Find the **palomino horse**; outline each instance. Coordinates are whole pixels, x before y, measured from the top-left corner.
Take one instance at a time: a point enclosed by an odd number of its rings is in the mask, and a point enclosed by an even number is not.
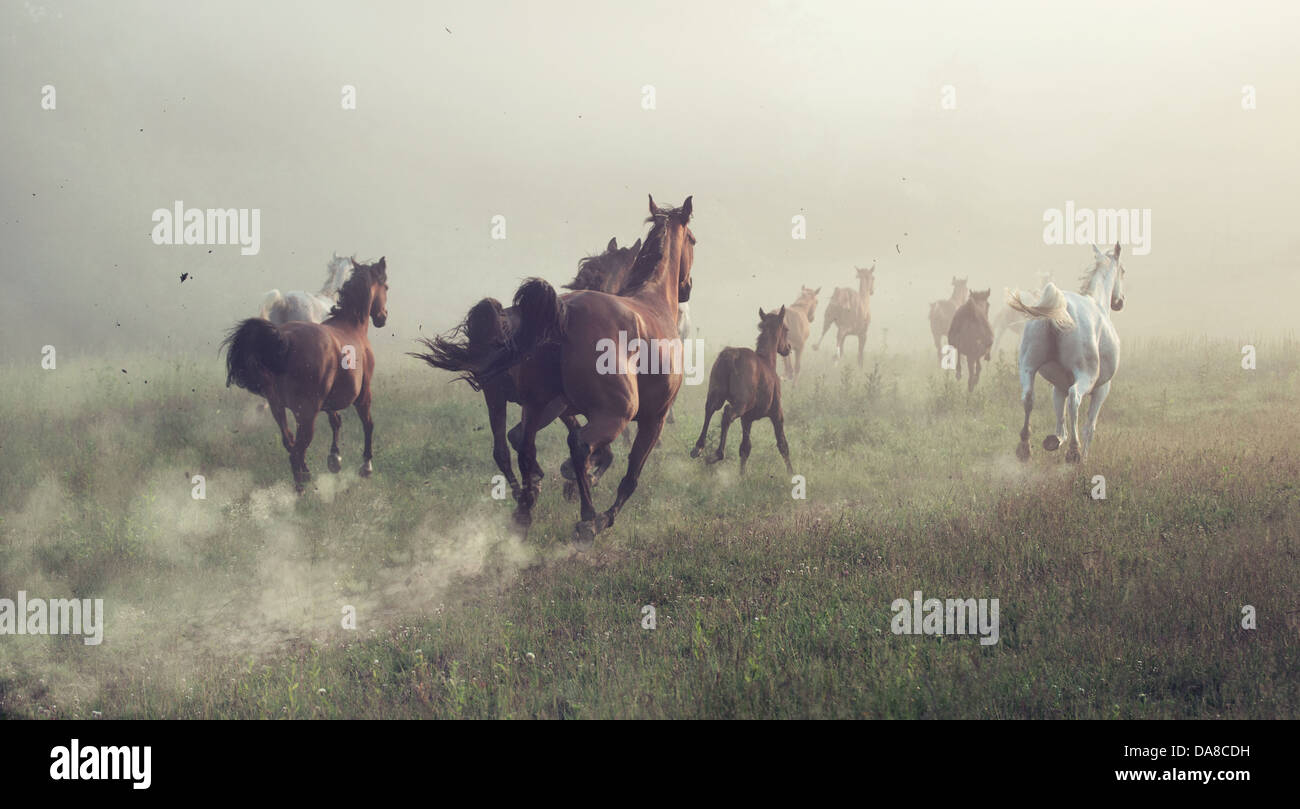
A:
[[[517,307],[505,307],[495,298],[487,297],[475,304],[460,325],[446,336],[420,339],[429,352],[410,354],[434,367],[455,372],[483,395],[488,412],[493,441],[493,459],[511,487],[515,500],[519,499],[521,489],[514,473],[507,440],[508,434],[516,449],[520,427],[506,431],[507,402],[523,404],[530,396],[534,407],[542,407],[560,394],[558,371],[559,351],[553,346],[544,346],[526,362],[517,365],[506,374],[480,384],[473,371],[483,368],[488,359],[508,342],[520,328],[520,313]],[[611,238],[604,253],[581,259],[576,277],[564,287],[576,290],[593,289],[616,293],[627,281],[627,275],[641,247],[641,239],[629,248],[618,248],[616,238]],[[565,416],[566,425],[573,429],[578,427],[575,417]],[[540,480],[542,473],[539,466],[535,471]]]
[[[1024,315],[1005,305],[991,320],[991,325],[994,330],[994,349],[1000,345],[1003,335],[1008,332],[1018,336],[1022,334],[1027,319]],[[1040,296],[1045,285],[1053,280],[1050,272],[1039,272],[1038,277],[1037,287],[1029,294],[1032,299]],[[1010,296],[1012,290],[1004,288],[1004,298]]]
[[[1019,350],[1019,367],[1025,416],[1016,455],[1023,461],[1030,459],[1029,422],[1034,400],[1033,387],[1036,374],[1041,373],[1053,386],[1057,430],[1043,439],[1042,448],[1052,452],[1068,439],[1067,462],[1079,462],[1088,452],[1098,417],[1120,359],[1120,342],[1108,310],[1120,311],[1124,307],[1123,279],[1126,271],[1119,259],[1121,248],[1118,242],[1112,252],[1104,253],[1093,245],[1095,264],[1084,274],[1080,293],[1063,292],[1053,283],[1047,284],[1037,305],[1025,305],[1017,292],[1009,298],[1008,305],[1030,318],[1025,328]],[[1082,398],[1092,395],[1080,442],[1078,413]]]
[[[814,321],[820,287],[814,290],[801,285],[801,293],[795,302],[784,308],[791,350],[794,355],[794,360],[792,364],[789,354],[783,355],[785,378],[795,384],[801,371],[801,357],[811,331],[810,324]]]
[[[937,301],[930,304],[929,316],[930,326],[939,361],[942,362],[944,341],[948,334],[952,319],[957,309],[965,303],[969,296],[968,279],[959,279],[953,276],[952,281],[953,291],[950,299]]]
[[[521,312],[521,325],[511,344],[502,348],[482,372],[480,384],[523,360],[540,345],[552,340],[559,348],[559,368],[562,394],[541,408],[525,403],[519,461],[525,481],[536,464],[535,438],[538,430],[564,413],[586,415],[587,423],[569,436],[571,466],[576,478],[582,512],[573,537],[581,545],[589,545],[600,532],[611,526],[637,485],[645,460],[661,434],[668,411],[682,383],[682,348],[677,336],[678,301],[689,301],[695,238],[688,227],[693,208],[690,196],[679,209],[659,207],[649,198],[651,229],[629,275],[630,285],[621,296],[585,290],[561,300],[545,280],[529,278],[519,289],[514,299]],[[610,443],[634,420],[639,424],[625,475],[620,483],[615,501],[608,510],[598,515],[592,504],[588,462],[608,452]],[[520,498],[519,525],[528,526],[535,497]],[[624,357],[612,346],[632,347]]]
[[[993,342],[993,333],[988,317],[991,288],[981,292],[972,292],[970,298],[954,314],[947,336],[949,342],[958,352],[956,371],[957,380],[961,380],[961,362],[964,355],[968,368],[968,392],[973,390],[980,377],[983,359],[989,359]]]
[[[325,283],[319,292],[291,291],[282,295],[279,289],[271,290],[265,294],[259,316],[277,325],[292,321],[321,322],[327,317],[335,303],[337,293],[343,283],[352,264],[352,259],[334,255],[328,265],[328,273]]]
[[[742,441],[739,449],[740,469],[742,475],[751,449],[750,435],[752,422],[767,417],[772,423],[779,451],[784,459],[789,474],[794,475],[783,425],[779,377],[776,370],[776,356],[788,357],[791,350],[786,322],[787,308],[783,306],[779,312],[766,313],[760,308],[759,334],[755,349],[728,347],[719,354],[712,366],[703,427],[690,456],[697,458],[704,448],[710,422],[714,413],[725,404],[721,420],[721,430],[718,447],[706,460],[711,463],[723,460],[729,424],[738,417],[742,425]]]
[[[367,336],[367,318],[379,329],[386,323],[388,288],[385,257],[373,265],[358,265],[354,260],[352,273],[340,290],[339,300],[323,323],[292,321],[278,326],[263,318],[248,318],[232,329],[223,344],[227,351],[227,386],[234,384],[266,399],[280,431],[284,447],[288,451],[296,488],[300,493],[311,476],[304,457],[313,437],[315,417],[322,408],[328,413],[333,435],[328,467],[335,474],[342,468],[337,436],[342,423],[341,410],[354,405],[364,429],[363,477],[372,474],[371,380],[374,369],[374,357]],[[285,409],[294,413],[297,428],[296,435],[289,434]]]
[[[874,292],[874,278],[875,262],[868,268],[855,268],[859,280],[860,290],[856,292],[849,288],[835,288],[824,315],[822,334],[813,348],[817,350],[830,327],[837,326],[837,338],[836,361],[842,356],[844,339],[850,335],[857,336],[859,345],[858,360],[859,367],[863,364],[863,355],[867,333],[871,320],[870,297]]]

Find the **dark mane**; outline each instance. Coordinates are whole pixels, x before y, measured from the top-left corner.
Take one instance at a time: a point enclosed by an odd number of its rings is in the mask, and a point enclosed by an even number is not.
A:
[[[572,281],[562,287],[574,290],[593,290],[619,294],[627,282],[627,254],[640,245],[640,241],[632,247],[621,248],[616,246],[601,254],[587,256],[579,261],[577,274]]]
[[[649,233],[645,238],[642,248],[629,272],[621,294],[629,296],[638,292],[654,278],[659,265],[663,258],[667,234],[667,215],[648,217],[645,221],[654,223]]]
[[[352,320],[364,321],[368,315],[371,302],[370,287],[375,280],[382,280],[385,274],[385,270],[376,265],[363,265],[357,264],[338,292],[338,302],[330,309],[329,318],[337,317]]]

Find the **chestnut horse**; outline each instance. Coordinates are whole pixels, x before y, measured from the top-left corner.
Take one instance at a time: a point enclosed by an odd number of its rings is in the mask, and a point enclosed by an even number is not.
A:
[[[475,379],[474,370],[481,369],[489,358],[510,340],[520,327],[519,307],[505,307],[495,298],[487,297],[475,304],[460,325],[447,335],[420,339],[429,351],[409,354],[436,368],[452,371],[483,394],[493,438],[493,459],[509,484],[517,502],[522,491],[514,473],[507,440],[518,450],[519,425],[506,433],[507,404],[531,402],[539,408],[559,395],[558,350],[553,346],[542,347],[529,361],[517,365],[506,374],[481,384]],[[592,289],[617,293],[627,282],[627,275],[641,247],[640,239],[630,247],[619,248],[615,237],[610,240],[604,253],[581,259],[576,277],[564,287],[575,290]],[[573,416],[562,416],[571,431],[579,426]],[[539,467],[534,470],[539,481],[544,475]],[[612,453],[605,465],[612,461]]]
[[[360,265],[352,260],[352,273],[339,292],[339,301],[321,324],[295,320],[278,326],[262,318],[248,318],[233,328],[221,345],[227,349],[227,386],[234,384],[266,399],[281,433],[282,443],[289,455],[296,490],[301,493],[311,477],[304,457],[313,437],[315,419],[320,409],[327,411],[333,435],[328,464],[331,473],[342,469],[337,437],[342,423],[341,410],[354,405],[364,429],[364,450],[360,476],[371,475],[373,426],[370,409],[374,357],[367,336],[367,318],[382,329],[387,317],[387,293],[386,258],[373,265]],[[293,411],[297,428],[296,435],[289,434],[285,410]]]
[[[801,371],[801,357],[811,330],[810,324],[814,321],[816,308],[818,303],[817,298],[821,288],[811,289],[801,285],[801,292],[796,301],[785,308],[785,316],[791,351],[794,355],[794,362],[792,363],[788,353],[783,357],[785,377],[795,384]]]
[[[942,362],[944,342],[947,338],[952,321],[957,309],[965,303],[969,297],[968,279],[958,279],[955,275],[952,279],[953,292],[949,299],[932,302],[929,311],[929,322],[939,361]]]
[[[964,355],[968,368],[968,392],[973,390],[979,379],[982,367],[981,360],[990,358],[994,337],[988,316],[991,288],[981,292],[972,292],[970,297],[954,314],[947,335],[948,342],[958,351],[956,370],[957,379],[961,380],[961,361]]]
[[[835,288],[824,315],[822,333],[814,347],[816,351],[832,324],[837,326],[837,336],[836,361],[842,356],[844,340],[848,335],[857,336],[859,346],[858,365],[862,366],[866,338],[871,319],[870,297],[874,292],[874,279],[875,263],[868,268],[855,268],[859,283],[859,291],[848,288]]]
[[[723,460],[728,428],[732,420],[739,418],[742,424],[742,440],[739,450],[742,475],[751,449],[750,435],[752,423],[758,419],[769,418],[773,426],[778,448],[785,462],[789,474],[794,475],[784,430],[780,391],[780,379],[776,370],[776,356],[788,357],[791,350],[786,322],[787,308],[783,306],[779,312],[766,313],[760,308],[759,334],[755,349],[727,347],[716,358],[711,370],[709,389],[706,401],[704,423],[696,444],[690,454],[692,458],[698,457],[705,445],[709,424],[714,413],[724,405],[719,443],[715,453],[705,460],[711,463]]]
[[[526,481],[536,464],[536,432],[558,416],[585,414],[587,423],[569,435],[570,458],[581,502],[580,521],[575,525],[574,540],[584,547],[611,525],[636,488],[646,458],[661,434],[664,422],[683,380],[681,344],[677,337],[678,302],[689,301],[695,238],[689,227],[693,202],[689,196],[680,208],[661,208],[649,199],[651,229],[629,275],[629,284],[621,296],[597,291],[579,291],[562,300],[544,279],[527,279],[514,296],[520,312],[520,328],[509,345],[503,346],[476,377],[480,385],[524,360],[540,346],[552,341],[559,349],[558,367],[562,393],[541,407],[525,402],[519,453],[520,470]],[[598,515],[593,506],[588,468],[591,459],[601,457],[632,420],[639,426],[613,506]],[[527,529],[536,493],[529,486],[521,498],[516,520]],[[614,345],[643,347],[611,361]]]

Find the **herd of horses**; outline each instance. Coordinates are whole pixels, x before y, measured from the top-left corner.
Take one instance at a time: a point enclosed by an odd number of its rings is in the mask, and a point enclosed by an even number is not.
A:
[[[562,466],[566,496],[581,502],[573,539],[584,547],[612,525],[636,489],[646,459],[658,441],[683,381],[682,346],[691,334],[689,311],[695,243],[691,196],[680,207],[658,206],[650,196],[647,236],[624,248],[612,238],[603,253],[580,260],[576,277],[559,292],[541,277],[524,280],[508,306],[490,296],[476,303],[457,327],[438,337],[420,339],[424,350],[410,354],[433,367],[452,372],[485,397],[495,460],[516,500],[515,523],[527,534],[544,475],[537,460],[536,435],[557,418],[567,428],[569,457]],[[334,256],[321,293],[267,293],[260,316],[238,322],[225,338],[227,381],[264,398],[278,426],[299,493],[312,478],[305,459],[319,411],[327,412],[333,435],[327,467],[336,474],[342,468],[338,437],[343,409],[354,406],[365,430],[361,476],[371,475],[373,427],[370,410],[374,357],[368,338],[368,323],[381,328],[387,319],[387,259],[368,264]],[[981,362],[1005,332],[1020,332],[1019,364],[1024,420],[1017,457],[1028,461],[1034,379],[1040,374],[1052,384],[1057,427],[1041,444],[1048,451],[1067,445],[1066,461],[1078,462],[1086,455],[1119,358],[1119,340],[1108,313],[1123,308],[1121,246],[1108,252],[1097,249],[1078,292],[1061,290],[1046,276],[1028,304],[1019,293],[1008,293],[1006,310],[989,320],[991,289],[970,292],[966,279],[952,278],[952,297],[930,304],[930,324],[941,363],[948,346],[967,362],[969,390],[979,381]],[[797,383],[822,288],[801,287],[797,300],[771,313],[760,308],[755,349],[727,347],[717,355],[710,373],[704,423],[690,457],[703,453],[712,416],[722,410],[720,442],[707,461],[722,460],[730,423],[741,421],[740,467],[745,470],[753,421],[769,419],[788,472],[794,474],[784,429],[778,356],[783,358],[785,379]],[[859,286],[833,289],[814,351],[834,325],[837,359],[842,356],[845,337],[856,336],[861,366],[870,322],[876,267],[855,268]],[[597,513],[591,491],[614,461],[612,442],[637,423],[626,470],[610,508]],[[615,344],[659,354],[651,364],[640,353],[611,372],[600,360],[601,347]],[[521,421],[507,431],[507,404],[520,405]],[[1092,398],[1081,426],[1078,412],[1084,395]],[[286,415],[293,413],[297,431],[290,432]],[[517,454],[519,475],[515,476],[510,452]]]

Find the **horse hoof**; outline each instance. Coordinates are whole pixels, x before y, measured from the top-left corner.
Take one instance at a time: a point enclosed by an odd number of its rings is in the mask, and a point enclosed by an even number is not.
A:
[[[1030,458],[1030,449],[1027,442],[1023,442],[1018,445],[1016,452],[1016,455],[1019,460],[1026,463]]]
[[[689,454],[691,458],[698,458],[703,448],[702,446],[695,446],[690,452]]]
[[[1056,451],[1060,445],[1059,437],[1053,434],[1045,437],[1042,442],[1043,449],[1049,451]]]
[[[591,548],[594,544],[594,541],[597,531],[594,519],[588,521],[580,521],[575,525],[573,541],[576,547],[580,550],[584,551]]]
[[[328,456],[327,465],[330,472],[336,474],[341,471],[341,456],[337,454],[332,454]]]
[[[1080,452],[1074,448],[1070,448],[1066,454],[1065,459],[1067,463],[1079,463],[1081,460]]]
[[[514,510],[512,517],[515,524],[520,527],[526,529],[531,525],[532,521],[531,510],[520,506]]]
[[[359,469],[359,475],[362,477],[370,477],[373,472],[372,461],[366,461]]]
[[[563,487],[563,495],[565,500],[571,502],[575,500],[577,495],[577,490],[576,481],[566,481]]]

